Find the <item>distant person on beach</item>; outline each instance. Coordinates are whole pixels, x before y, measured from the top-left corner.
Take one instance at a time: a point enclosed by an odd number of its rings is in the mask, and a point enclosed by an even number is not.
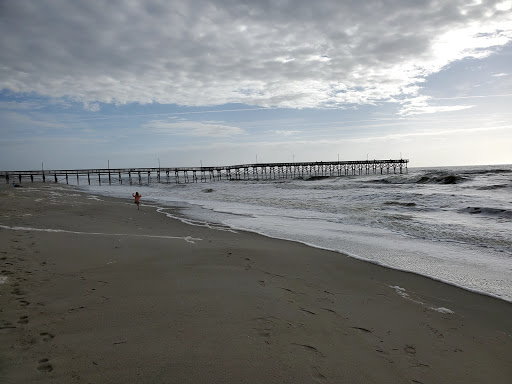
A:
[[[140,209],[139,206],[140,202],[140,198],[143,196],[141,195],[137,192],[134,192],[136,193],[131,195],[133,196],[135,200],[134,203],[137,204],[138,210]]]
[[[14,182],[12,184],[13,187],[20,187],[22,186]]]

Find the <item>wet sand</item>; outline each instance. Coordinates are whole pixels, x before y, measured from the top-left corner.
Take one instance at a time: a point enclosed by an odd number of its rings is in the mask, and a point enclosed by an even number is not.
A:
[[[512,304],[411,274],[380,267],[336,253],[243,232],[232,232],[189,225],[168,218],[143,198],[139,212],[129,196],[124,200],[86,195],[71,188],[49,184],[26,184],[22,189],[0,184],[0,383],[390,383],[508,383],[512,375]]]

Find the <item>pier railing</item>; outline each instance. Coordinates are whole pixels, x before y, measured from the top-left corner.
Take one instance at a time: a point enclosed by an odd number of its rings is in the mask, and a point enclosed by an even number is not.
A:
[[[30,181],[55,182],[64,181],[68,184],[71,177],[78,185],[86,180],[89,185],[97,180],[99,184],[106,183],[112,184],[135,183],[139,184],[155,182],[162,183],[184,183],[229,180],[265,180],[295,178],[330,177],[351,176],[369,174],[379,174],[402,173],[407,172],[408,159],[393,160],[382,160],[342,161],[320,162],[263,163],[224,166],[131,168],[121,168],[45,170],[10,171],[0,171],[0,178],[5,178],[7,183],[16,182],[21,183],[23,179],[30,179]]]

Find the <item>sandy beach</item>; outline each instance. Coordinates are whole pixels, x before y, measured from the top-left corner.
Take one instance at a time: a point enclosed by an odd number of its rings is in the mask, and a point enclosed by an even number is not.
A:
[[[409,273],[384,268],[336,253],[244,232],[237,232],[184,224],[158,212],[144,197],[139,211],[129,195],[125,200],[86,195],[71,187],[37,183],[18,188],[0,185],[0,383],[508,383],[512,375],[512,304]]]

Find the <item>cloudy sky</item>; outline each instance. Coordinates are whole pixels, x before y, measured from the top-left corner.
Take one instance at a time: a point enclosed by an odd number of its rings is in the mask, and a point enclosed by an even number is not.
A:
[[[52,168],[135,167],[168,166],[228,165],[241,163],[409,158],[412,166],[492,164],[512,164],[512,0],[368,0],[219,0],[207,1],[185,0],[110,1],[68,0],[4,0],[0,2],[0,170]]]

